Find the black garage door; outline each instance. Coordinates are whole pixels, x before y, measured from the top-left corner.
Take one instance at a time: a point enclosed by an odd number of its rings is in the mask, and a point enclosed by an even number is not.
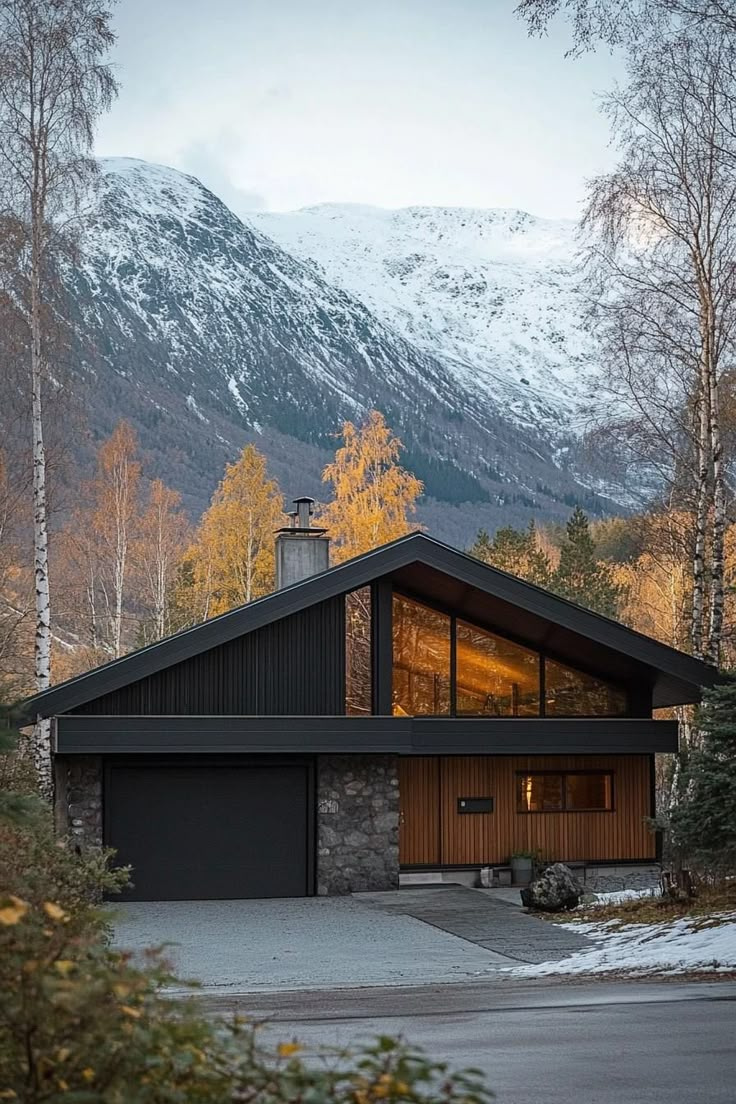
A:
[[[131,865],[133,886],[122,896],[132,900],[191,900],[305,896],[311,893],[312,853],[309,767],[305,764],[280,765],[197,764],[192,761],[138,765],[108,764],[105,781],[105,843],[117,850],[117,863]]]

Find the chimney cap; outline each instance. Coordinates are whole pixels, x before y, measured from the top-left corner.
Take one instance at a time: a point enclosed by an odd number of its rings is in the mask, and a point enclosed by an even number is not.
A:
[[[288,514],[291,526],[277,530],[278,535],[306,536],[315,537],[320,536],[327,532],[326,528],[314,527],[310,524],[314,511],[315,499],[308,496],[303,496],[292,500],[296,509]]]

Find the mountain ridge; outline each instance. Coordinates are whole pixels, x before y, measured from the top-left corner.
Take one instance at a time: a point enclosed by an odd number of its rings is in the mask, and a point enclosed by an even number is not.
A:
[[[261,228],[261,216],[243,221],[197,179],[168,168],[129,158],[103,160],[100,187],[89,211],[83,263],[66,276],[78,330],[77,373],[88,384],[95,437],[103,436],[119,416],[128,416],[139,431],[153,471],[182,491],[193,515],[205,506],[225,464],[247,440],[255,440],[266,454],[286,496],[320,492],[320,470],[334,446],[341,420],[358,418],[376,405],[407,446],[404,460],[428,485],[419,518],[440,536],[462,546],[481,525],[522,524],[532,516],[561,520],[578,500],[594,512],[607,512],[613,505],[595,493],[575,469],[576,435],[554,421],[563,417],[553,395],[542,394],[533,401],[550,406],[544,416],[521,403],[519,417],[505,397],[479,385],[431,336],[411,337],[411,318],[402,326],[340,282],[325,275],[324,265],[295,248],[288,250]],[[502,381],[508,395],[526,386]]]

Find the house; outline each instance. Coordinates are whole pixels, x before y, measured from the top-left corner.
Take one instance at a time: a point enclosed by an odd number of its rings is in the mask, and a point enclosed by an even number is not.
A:
[[[276,592],[56,686],[29,700],[28,715],[53,719],[57,822],[87,844],[110,844],[134,870],[134,899],[187,899],[298,896],[397,887],[400,870],[462,869],[504,863],[515,850],[539,850],[546,859],[592,863],[639,863],[656,859],[655,838],[645,822],[654,813],[654,755],[678,749],[677,721],[652,719],[653,709],[695,702],[717,675],[713,667],[485,564],[418,532],[329,569],[327,535],[310,524],[311,499],[298,500],[293,526],[278,533]]]

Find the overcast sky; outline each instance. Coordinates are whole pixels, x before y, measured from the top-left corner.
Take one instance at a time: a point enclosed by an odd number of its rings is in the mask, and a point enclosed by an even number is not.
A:
[[[586,178],[612,164],[606,123],[597,110],[595,94],[613,83],[616,63],[603,53],[575,61],[563,58],[567,40],[563,26],[545,40],[530,40],[513,13],[513,0],[122,0],[115,14],[119,37],[115,58],[122,84],[121,97],[99,129],[98,153],[138,157],[181,168],[196,175],[234,209],[290,209],[327,201],[358,202],[390,207],[414,204],[521,208],[547,217],[576,216]]]

